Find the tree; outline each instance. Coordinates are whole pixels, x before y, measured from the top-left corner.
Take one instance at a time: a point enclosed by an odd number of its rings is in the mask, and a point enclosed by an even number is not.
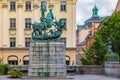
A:
[[[113,46],[112,48],[113,52],[118,53],[120,57],[120,12],[115,12],[117,13],[113,13],[111,17],[110,15],[110,17],[103,20],[102,24],[99,29],[101,29],[97,31],[94,36],[94,41],[88,48],[85,52],[85,56],[80,58],[80,60],[81,60],[83,64],[91,64],[91,60],[93,65],[94,64],[98,65],[103,64],[105,60],[104,59],[105,54],[106,56],[108,43],[110,41],[112,41],[112,46]]]

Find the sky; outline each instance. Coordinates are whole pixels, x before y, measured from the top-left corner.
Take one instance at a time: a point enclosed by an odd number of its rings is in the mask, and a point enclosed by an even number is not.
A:
[[[97,6],[99,10],[98,13],[100,17],[109,16],[112,14],[117,4],[117,1],[119,0],[77,0],[76,9],[76,22],[78,26],[78,24],[81,25],[85,23],[83,22],[92,16],[92,9],[94,6],[95,4]]]

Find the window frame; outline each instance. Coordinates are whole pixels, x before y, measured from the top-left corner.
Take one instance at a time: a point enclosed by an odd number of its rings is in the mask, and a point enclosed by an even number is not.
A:
[[[70,65],[70,58],[67,54],[66,57],[66,65]]]
[[[67,38],[63,37],[59,38],[61,39],[61,41],[65,43],[65,48],[66,46]]]
[[[9,57],[8,55],[8,64],[17,65],[18,65],[18,58],[18,57],[14,55],[10,55]],[[9,60],[10,57],[16,57],[17,59],[17,60]]]
[[[10,39],[10,48],[15,48],[16,46],[16,38],[12,37]],[[12,41],[12,39],[13,39],[13,40]]]
[[[60,4],[60,11],[66,11],[67,6],[65,1],[61,1]]]
[[[65,24],[64,22],[64,26],[63,29],[67,29],[67,20],[68,19],[64,18],[59,19],[63,21],[64,20]]]
[[[25,47],[28,48],[30,47],[30,42],[31,38],[30,37],[26,37],[25,40]]]
[[[26,1],[25,4],[25,11],[31,11],[31,1]]]
[[[10,11],[15,11],[16,9],[16,2],[14,1],[10,1]]]
[[[16,29],[16,18],[10,18],[10,29]]]
[[[24,60],[25,57],[28,57],[29,59],[29,55],[25,55],[23,58],[23,65],[28,65],[29,64],[29,60]]]
[[[28,23],[31,23],[31,18],[25,18],[25,29],[31,29],[31,25]],[[28,25],[28,26],[27,27],[27,25]]]
[[[43,3],[47,8],[47,2],[46,1],[43,1],[40,3],[40,7]]]

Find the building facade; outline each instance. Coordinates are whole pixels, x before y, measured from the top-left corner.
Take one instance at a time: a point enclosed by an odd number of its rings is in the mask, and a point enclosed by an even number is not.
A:
[[[117,12],[115,11],[120,11],[120,0],[118,0],[116,7],[114,11]]]
[[[86,46],[86,41],[85,40],[90,30],[90,28],[83,27],[82,25],[77,25],[76,36],[76,64],[78,65],[82,64],[80,62],[80,55],[81,57],[84,53],[82,50],[83,47],[85,50]]]
[[[29,56],[28,58],[29,52],[29,45],[31,38],[32,29],[29,23],[32,22],[32,23],[36,21],[39,22],[40,20],[41,12],[40,8],[39,8],[41,4],[43,4],[45,5],[47,9],[45,14],[47,14],[52,7],[54,15],[54,16],[56,19],[57,20],[61,19],[63,20],[65,25],[63,31],[61,38],[65,41],[66,45],[66,62],[68,65],[75,64],[76,60],[75,54],[76,50],[75,42],[76,26],[76,0],[38,0],[1,0],[0,3],[0,41],[0,56],[6,64],[7,63],[15,65],[26,65],[28,64]]]
[[[105,17],[99,17],[98,13],[98,9],[96,5],[95,5],[92,10],[92,16],[84,22],[84,25],[79,25],[77,26],[76,37],[76,63],[77,65],[81,65],[80,56],[84,56],[83,48],[85,51],[89,45],[92,44],[92,43],[94,40],[93,36],[94,34],[97,30],[100,24]]]

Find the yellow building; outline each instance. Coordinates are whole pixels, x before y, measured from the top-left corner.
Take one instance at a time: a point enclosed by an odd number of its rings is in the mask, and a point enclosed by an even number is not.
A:
[[[24,65],[28,63],[29,47],[28,49],[32,30],[30,25],[27,23],[32,22],[32,23],[35,21],[39,22],[41,14],[40,8],[37,8],[42,4],[46,5],[47,9],[46,14],[48,13],[50,8],[54,9],[53,10],[54,16],[57,20],[61,19],[63,20],[65,25],[63,31],[63,33],[61,37],[66,43],[66,63],[70,65],[75,64],[76,61],[75,56],[76,51],[75,50],[76,38],[75,40],[76,28],[76,0],[0,0],[0,38],[0,58],[2,58],[5,64],[6,63],[7,63],[15,65]]]

